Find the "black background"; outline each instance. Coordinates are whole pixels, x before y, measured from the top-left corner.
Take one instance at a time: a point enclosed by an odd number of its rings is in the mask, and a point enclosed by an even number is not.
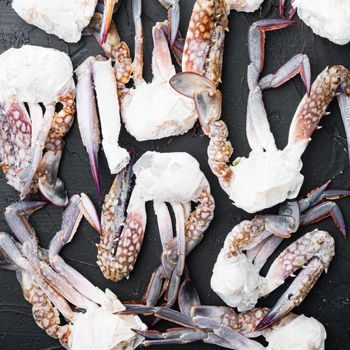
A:
[[[228,232],[241,220],[252,217],[234,207],[208,168],[206,152],[208,141],[199,131],[195,137],[190,133],[181,137],[138,143],[123,130],[121,137],[122,146],[135,149],[138,157],[147,150],[163,152],[186,151],[193,155],[200,163],[210,182],[216,205],[215,217],[202,242],[187,260],[190,271],[203,303],[221,305],[221,300],[210,290],[210,276],[217,255]],[[266,0],[262,8],[254,14],[230,13],[230,31],[226,37],[223,74],[221,89],[223,93],[223,118],[228,125],[235,156],[248,155],[249,149],[245,133],[246,104],[248,92],[246,81],[246,69],[248,64],[247,33],[250,24],[258,19],[266,17],[277,17],[277,1]],[[329,218],[316,226],[330,231],[336,239],[336,253],[327,275],[323,274],[312,292],[296,311],[316,318],[325,325],[328,335],[326,346],[328,350],[350,349],[350,298],[348,294],[350,279],[350,242],[343,240]],[[141,297],[153,269],[158,266],[161,249],[155,217],[151,205],[148,205],[149,219],[142,251],[130,280],[114,284],[105,280],[95,262],[97,236],[86,222],[82,223],[74,241],[64,249],[62,254],[66,261],[85,275],[95,284],[102,288],[110,287],[123,300]],[[331,115],[321,122],[322,129],[315,133],[312,141],[303,157],[305,180],[300,194],[304,195],[312,188],[329,179],[333,180],[330,188],[350,188],[345,134],[337,105],[334,101],[329,108]],[[62,349],[57,341],[48,337],[34,322],[31,313],[31,307],[24,299],[14,273],[0,271],[0,350],[45,350]],[[350,45],[338,46],[313,34],[311,30],[302,23],[286,29],[267,33],[265,74],[275,72],[280,66],[295,54],[304,53],[310,57],[314,79],[327,65],[340,64],[350,67]],[[30,44],[56,48],[69,54],[75,67],[87,57],[101,52],[92,36],[84,36],[78,44],[68,44],[61,40],[25,23],[12,11],[10,0],[0,0],[0,54],[9,48]],[[286,143],[290,121],[304,93],[304,88],[298,76],[291,81],[276,90],[263,93],[272,129],[279,147],[283,147]],[[97,199],[90,173],[87,155],[82,145],[76,122],[66,139],[67,143],[60,169],[60,175],[68,187],[70,195],[86,191],[97,204]],[[166,16],[166,12],[156,0],[144,0],[142,16],[145,40],[145,77],[148,81],[152,78],[150,69],[152,49],[151,30],[156,21],[162,21]],[[41,244],[45,247],[60,226],[62,210],[51,206],[38,212],[31,221],[37,231]],[[130,0],[121,0],[121,7],[115,18],[121,37],[133,48],[134,32]],[[18,194],[6,184],[6,180],[0,176],[0,213],[8,205],[18,199]],[[194,0],[181,0],[181,33],[185,34],[193,6]],[[101,171],[103,188],[106,193],[114,179],[109,173],[105,157],[101,154]],[[282,292],[283,286],[259,304],[270,307]],[[350,228],[350,199],[339,201]],[[199,343],[187,346],[193,349],[214,349],[214,346]],[[301,229],[291,240],[285,242],[279,251],[293,240],[314,227]],[[0,214],[0,230],[9,231]],[[174,350],[181,347],[173,346]]]

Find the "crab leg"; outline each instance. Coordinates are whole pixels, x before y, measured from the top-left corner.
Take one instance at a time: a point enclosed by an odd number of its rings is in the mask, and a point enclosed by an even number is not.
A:
[[[135,55],[133,63],[133,79],[136,85],[142,81],[143,71],[143,30],[141,18],[142,6],[142,0],[132,0],[133,19],[135,27]]]
[[[159,0],[159,1],[168,11],[168,27],[170,34],[170,46],[173,47],[177,39],[178,30],[180,19],[180,10],[179,1],[177,0]]]
[[[129,153],[123,148],[119,147],[119,135],[121,126],[117,87],[115,75],[110,60],[106,60],[99,55],[95,60],[92,61],[92,72],[97,98],[98,106],[103,138],[102,143],[111,173],[116,174],[129,162],[130,158]]]
[[[31,144],[34,145],[39,133],[41,126],[42,128],[43,118],[43,113],[42,109],[40,105],[35,103],[30,103],[32,104],[28,104],[30,112],[30,116],[32,127],[32,135]]]
[[[48,295],[49,299],[53,302],[59,310],[67,319],[71,319],[73,316],[73,312],[68,304],[49,284],[45,282],[43,278],[38,274],[36,272],[29,262],[22,254],[18,248],[14,241],[8,234],[4,233],[0,233],[0,248],[3,253],[20,269],[30,274],[31,277],[35,279],[35,284]]]
[[[102,46],[106,41],[112,19],[114,7],[118,4],[119,0],[104,0],[104,4],[103,19],[100,33],[100,37],[99,42]]]
[[[340,108],[341,113],[345,129],[348,142],[348,156],[350,160],[350,147],[349,143],[350,137],[350,102],[349,91],[346,95],[345,93],[345,88],[341,94],[337,96],[338,104]]]
[[[249,30],[248,44],[251,63],[248,67],[248,79],[249,93],[247,111],[247,134],[249,144],[252,150],[256,149],[263,150],[275,150],[276,146],[273,134],[271,132],[267,116],[262,97],[262,90],[269,88],[276,88],[292,78],[297,74],[300,73],[309,94],[310,89],[311,72],[309,60],[306,55],[296,55],[278,70],[275,74],[271,74],[265,77],[258,83],[259,76],[264,64],[265,36],[265,31],[284,28],[296,22],[282,19],[266,19],[254,23]]]
[[[95,97],[93,88],[92,73],[92,59],[88,58],[76,69],[76,73],[78,81],[77,84],[77,111],[79,127],[83,143],[86,148],[89,158],[92,174],[97,191],[101,199],[103,198],[102,194],[99,171],[98,168],[98,153],[100,141],[100,132],[97,114]]]
[[[306,264],[307,264],[295,279],[291,285],[277,303],[277,304],[264,318],[256,328],[257,331],[267,328],[284,316],[301,303],[312,288],[324,270],[327,271],[329,265],[334,255],[334,240],[327,232],[315,230],[308,233],[290,245],[273,263],[265,279],[266,283],[261,289],[261,296],[268,294],[284,283],[284,280]]]
[[[62,109],[57,113],[55,113],[45,145],[46,152],[43,157],[37,172],[37,176],[39,180],[38,186],[41,193],[52,203],[57,206],[67,206],[68,202],[67,192],[64,183],[57,176],[59,166],[65,144],[63,139],[70,129],[74,121],[75,107],[75,92],[71,92],[59,98],[58,103],[62,105]]]
[[[339,92],[345,96],[350,96],[350,73],[344,66],[332,66],[331,68],[327,68],[319,75],[311,86],[311,90],[309,95],[305,95],[298,108],[293,118],[289,134],[289,138],[287,148],[293,149],[301,155],[304,151],[311,139],[311,135],[317,127],[321,118],[326,114],[326,110],[331,101]],[[349,123],[347,117],[349,113],[344,113],[346,109],[342,108],[343,118],[346,130]],[[348,146],[350,143],[348,138]]]
[[[259,331],[264,330],[280,320],[288,314],[292,310],[300,304],[311,290],[324,270],[327,269],[322,261],[318,258],[313,258],[302,270],[294,280],[292,284],[280,298],[271,310],[261,321],[257,326],[255,330]]]
[[[38,133],[38,135],[34,145],[32,145],[32,160],[30,165],[20,173],[20,177],[21,177],[24,183],[23,188],[21,192],[21,200],[28,194],[34,176],[40,164],[41,158],[42,160],[42,155],[45,145],[53,120],[55,112],[55,103],[50,104],[45,104],[45,111],[43,119],[42,127]]]
[[[81,198],[77,195],[71,197],[70,202],[63,215],[61,230],[56,233],[50,243],[49,250],[49,257],[50,263],[54,270],[66,279],[68,283],[72,285],[76,290],[94,302],[101,305],[102,301],[104,297],[104,293],[98,288],[93,285],[93,284],[77,271],[66,263],[59,255],[60,252],[64,245],[71,242],[75,234],[81,220],[82,214],[80,211],[80,204]]]

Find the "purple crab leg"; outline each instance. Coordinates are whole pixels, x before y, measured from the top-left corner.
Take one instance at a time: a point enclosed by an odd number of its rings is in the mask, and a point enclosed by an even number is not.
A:
[[[191,311],[192,307],[201,305],[200,299],[191,279],[186,279],[182,284],[179,290],[178,297],[178,303],[181,313],[189,317],[191,317]]]
[[[280,29],[285,28],[292,24],[296,24],[298,22],[294,21],[285,19],[264,19],[256,22],[250,27],[248,37],[250,62],[258,69],[259,73],[262,71],[264,64],[265,35],[266,31],[276,30]]]
[[[45,111],[43,119],[42,128],[39,130],[35,144],[32,145],[32,157],[31,164],[20,172],[19,176],[23,180],[24,184],[21,193],[21,199],[24,199],[28,193],[34,177],[39,166],[41,161],[43,152],[45,145],[53,120],[55,112],[55,103],[45,104]]]
[[[143,305],[130,304],[126,304],[126,310],[118,312],[118,315],[134,315],[138,314],[145,315],[153,315],[160,318],[168,321],[173,322],[179,325],[190,328],[195,328],[195,325],[191,319],[191,318],[185,315],[178,311],[165,307],[151,307]]]
[[[31,214],[49,204],[46,202],[25,202],[17,202],[10,205],[6,208],[4,214],[6,223],[7,223],[11,230],[15,235],[18,240],[22,243],[27,242],[31,242],[33,246],[33,250],[38,248],[36,235],[34,230],[26,219],[25,217],[31,215]]]
[[[5,233],[0,233],[0,250],[20,269],[30,274],[30,275],[35,281],[39,288],[44,291],[49,298],[59,310],[66,319],[71,320],[74,314],[71,308],[61,295],[56,292],[43,278],[40,274],[37,273],[27,259],[23,256],[19,250],[17,245],[13,239],[9,235]]]
[[[78,122],[82,141],[87,151],[89,158],[91,170],[97,192],[101,200],[103,200],[100,178],[98,167],[98,153],[100,142],[100,130],[96,107],[96,102],[92,77],[92,58],[87,58],[75,71],[77,78],[77,92],[76,97]]]
[[[79,292],[94,302],[100,304],[103,302],[104,294],[100,289],[96,287],[88,280],[77,271],[66,263],[59,255],[60,251],[66,244],[70,243],[74,236],[81,220],[82,216],[80,209],[80,204],[81,198],[77,195],[72,197],[63,215],[61,230],[56,233],[50,243],[49,250],[49,258],[51,266],[62,276]]]
[[[179,1],[177,0],[159,0],[159,1],[168,11],[168,18],[169,26],[168,26],[170,33],[170,46],[173,47],[177,39],[179,25],[180,19],[180,10]]]
[[[343,215],[338,205],[334,202],[323,202],[312,208],[302,215],[300,224],[304,226],[312,224],[320,221],[330,216],[331,216],[336,226],[342,234],[344,238],[347,238],[347,234],[345,222]]]
[[[176,224],[176,242],[177,242],[175,267],[172,272],[167,290],[166,297],[167,301],[166,306],[171,307],[175,303],[180,285],[181,278],[184,270],[186,251],[185,221],[184,214],[184,209],[182,205],[176,203],[172,205],[175,214]]]
[[[306,210],[311,206],[312,206],[317,203],[317,201],[328,187],[331,181],[332,180],[329,180],[321,186],[313,190],[309,193],[308,193],[307,197],[302,199],[298,201],[299,209],[300,207],[300,212],[304,212]]]
[[[83,214],[85,218],[89,223],[98,233],[101,236],[102,232],[101,222],[98,216],[98,214],[94,205],[90,198],[84,193],[81,193],[81,198],[80,209]]]
[[[290,287],[287,290],[280,298],[274,306],[260,322],[255,329],[258,332],[270,327],[284,317],[302,302],[318,280],[325,268],[323,262],[317,258],[313,258],[302,270],[294,280]]]

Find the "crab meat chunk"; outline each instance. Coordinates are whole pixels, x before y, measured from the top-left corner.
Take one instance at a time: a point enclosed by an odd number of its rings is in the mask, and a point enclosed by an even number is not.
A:
[[[303,22],[310,27],[314,33],[331,41],[336,44],[343,45],[347,44],[350,40],[350,28],[349,24],[350,20],[350,0],[295,0],[293,3],[293,7],[297,9],[298,15]]]
[[[197,119],[197,115],[195,111],[193,100],[177,93],[174,89],[172,89],[169,83],[160,78],[156,78],[150,83],[143,81],[126,97],[125,106],[122,115],[125,126],[129,133],[135,137],[139,141],[154,139],[159,139],[171,136],[184,134],[193,127]]]
[[[300,172],[302,165],[299,152],[295,152],[292,148],[281,150],[270,150],[265,152],[259,151],[252,151],[248,158],[243,157],[237,159],[234,163],[234,176],[228,191],[231,199],[237,207],[241,208],[250,213],[254,213],[273,206],[286,200],[295,198],[299,192],[304,178]]]
[[[25,45],[18,49],[12,48],[3,53],[0,57],[0,94],[3,99],[12,103],[22,102],[33,103],[50,103],[55,102],[63,95],[69,91],[74,90],[73,67],[70,59],[68,55],[55,49],[41,47],[37,46]]]
[[[134,191],[137,190],[145,201],[180,202],[188,202],[195,199],[201,191],[201,185],[205,178],[204,174],[201,172],[198,161],[188,154],[180,152],[170,153],[147,152],[140,158],[134,166],[133,170],[136,176],[136,183]]]
[[[301,315],[285,325],[273,329],[265,335],[265,337],[269,344],[267,348],[269,350],[325,350],[325,341],[327,337],[325,327],[319,321],[314,318],[306,317],[305,315]]]
[[[66,41],[74,43],[80,40],[82,31],[89,23],[95,11],[97,0],[61,0],[57,1],[43,0],[13,0],[12,5],[17,14],[27,22],[38,27],[48,33],[53,34]]]
[[[70,341],[70,350],[79,350],[83,349],[88,350],[133,350],[142,343],[143,338],[132,331],[132,329],[144,330],[148,329],[137,316],[121,316],[114,314],[126,309],[111,291],[106,290],[106,300],[105,305],[89,308],[86,313],[77,313],[72,327],[72,331]]]
[[[230,8],[239,12],[253,12],[257,10],[261,5],[263,2],[263,0],[226,0],[227,3]]]

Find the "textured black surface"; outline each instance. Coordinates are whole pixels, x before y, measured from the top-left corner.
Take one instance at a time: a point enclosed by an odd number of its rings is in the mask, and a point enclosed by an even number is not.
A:
[[[209,141],[198,133],[194,138],[191,132],[184,136],[152,142],[138,143],[123,130],[121,144],[128,148],[135,148],[138,157],[148,149],[162,152],[187,151],[197,159],[208,178],[216,201],[215,217],[202,242],[188,258],[188,265],[203,303],[220,305],[221,301],[210,289],[211,270],[226,235],[234,225],[250,216],[234,207],[219,186],[217,180],[211,173],[207,165],[206,148]],[[330,350],[341,350],[350,349],[350,298],[348,294],[350,279],[350,242],[343,240],[328,218],[316,226],[332,233],[336,241],[336,255],[327,274],[323,274],[313,291],[296,311],[316,318],[324,324],[328,333],[326,348]],[[227,35],[224,59],[223,80],[221,87],[223,94],[223,118],[229,126],[230,138],[235,149],[234,155],[248,155],[249,149],[245,134],[245,119],[247,94],[246,71],[248,62],[247,31],[250,24],[255,20],[265,17],[277,17],[277,1],[266,0],[262,10],[250,15],[233,12],[230,16],[230,31]],[[153,269],[158,266],[161,248],[154,214],[149,206],[149,221],[144,243],[138,262],[130,280],[115,284],[105,281],[95,263],[97,236],[84,221],[74,241],[64,249],[63,258],[101,288],[109,287],[122,299],[140,298]],[[345,135],[337,105],[333,102],[329,109],[331,115],[321,122],[322,129],[315,133],[313,140],[303,157],[305,181],[300,194],[305,195],[310,189],[329,179],[334,179],[330,188],[350,188]],[[61,349],[57,341],[50,338],[35,324],[31,314],[31,306],[24,300],[14,273],[0,271],[0,350],[46,350]],[[313,34],[302,22],[295,26],[267,34],[265,72],[274,72],[286,61],[296,53],[306,53],[310,58],[313,70],[313,78],[328,65],[341,64],[350,67],[350,46],[337,46]],[[11,47],[19,47],[27,43],[57,48],[69,54],[75,66],[89,55],[99,53],[99,48],[92,37],[85,37],[77,44],[69,45],[55,37],[25,23],[13,11],[9,0],[0,0],[0,53]],[[273,132],[280,147],[285,145],[291,119],[304,92],[301,80],[297,77],[279,89],[265,92],[265,102]],[[67,143],[61,167],[60,174],[68,187],[70,195],[86,191],[97,202],[86,153],[82,145],[76,122],[66,139]],[[155,22],[165,18],[166,13],[156,0],[145,0],[142,18],[145,30],[145,76],[148,81],[151,77],[150,63],[152,50],[151,29]],[[43,246],[47,246],[50,239],[60,226],[61,209],[47,207],[31,218]],[[133,48],[133,30],[130,0],[121,0],[122,4],[115,18],[122,38]],[[10,203],[18,199],[17,193],[8,186],[2,175],[0,181],[0,213]],[[181,32],[185,35],[194,0],[181,0]],[[101,154],[101,169],[103,189],[108,190],[113,178],[108,172],[106,160]],[[340,203],[350,228],[350,200],[344,199]],[[260,305],[271,306],[281,293],[281,288],[262,301]],[[216,347],[198,343],[187,347],[193,349],[212,349]],[[0,214],[0,230],[9,231]],[[315,227],[299,230],[293,239]],[[285,242],[279,251],[288,244],[290,240]],[[173,345],[174,350],[181,348]]]

